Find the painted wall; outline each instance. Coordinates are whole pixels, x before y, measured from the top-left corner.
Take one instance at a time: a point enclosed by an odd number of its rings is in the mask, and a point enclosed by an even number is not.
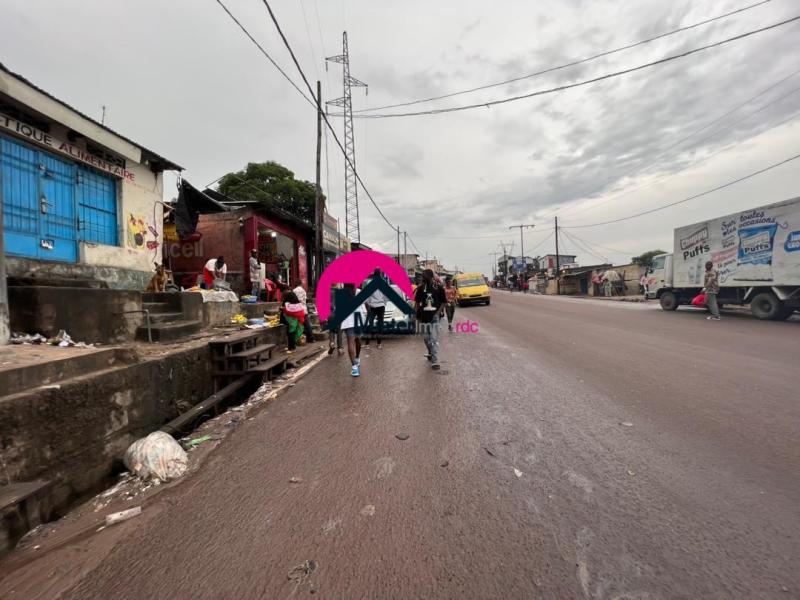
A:
[[[0,129],[5,135],[44,149],[63,159],[90,166],[100,172],[113,177],[117,182],[117,246],[79,242],[78,259],[80,264],[150,273],[154,270],[153,263],[162,261],[163,209],[161,202],[163,194],[163,178],[161,173],[155,173],[145,164],[141,164],[142,154],[139,148],[95,124],[31,87],[0,71],[0,93],[25,106],[28,112],[41,114],[53,120],[47,133],[21,121],[0,115]],[[101,146],[125,159],[125,168],[118,167],[90,155],[85,151],[87,137],[94,145]],[[86,136],[76,138],[68,134],[70,130]],[[25,276],[27,274],[9,271],[9,275]]]

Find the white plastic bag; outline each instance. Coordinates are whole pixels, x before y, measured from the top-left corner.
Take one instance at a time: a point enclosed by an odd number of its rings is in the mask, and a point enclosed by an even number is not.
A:
[[[124,464],[131,472],[143,479],[158,479],[165,482],[182,476],[186,472],[188,459],[186,453],[177,441],[170,435],[164,432],[157,431],[135,442],[126,450],[124,457]]]

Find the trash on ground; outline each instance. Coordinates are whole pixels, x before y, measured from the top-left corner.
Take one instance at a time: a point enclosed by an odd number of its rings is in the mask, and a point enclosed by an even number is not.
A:
[[[361,509],[360,514],[364,516],[374,516],[376,509],[374,505],[370,504],[366,505]]]
[[[27,334],[16,332],[11,334],[10,343],[15,344],[41,344],[47,342],[47,338],[40,334]]]
[[[165,432],[156,431],[144,438],[138,440],[129,447],[124,456],[124,464],[131,472],[143,479],[158,479],[162,481],[168,481],[181,477],[187,471],[188,458],[185,451],[175,439]]]
[[[620,425],[627,427],[633,427],[633,423],[629,422],[621,422]]]
[[[519,469],[515,468],[513,470],[515,475],[517,478],[521,478],[523,474]]]
[[[41,389],[53,389],[57,390],[62,388],[61,387],[60,384],[50,384],[52,385],[47,385],[41,386]]]
[[[66,347],[74,345],[74,342],[69,334],[67,334],[65,330],[61,329],[54,337],[48,339],[47,343],[61,347]]]
[[[210,434],[206,434],[206,435],[196,438],[187,441],[184,446],[188,448],[196,446],[212,439]]]
[[[307,560],[302,563],[294,567],[288,574],[288,579],[300,581],[315,571],[317,566],[316,561],[312,560]]]
[[[440,465],[440,466],[445,468],[449,466],[449,461],[445,460]]]
[[[396,438],[402,441],[409,439],[409,435],[410,434],[402,432],[404,433],[399,433],[395,435]]]
[[[115,524],[129,519],[139,515],[142,511],[141,506],[136,507],[107,515],[105,520],[106,526],[110,526]]]
[[[630,476],[634,476],[635,474],[635,472],[631,470],[627,470],[627,474]]]
[[[486,453],[493,457],[497,456],[489,449],[485,447],[483,447]]]
[[[304,480],[302,478],[297,476],[294,476],[289,479],[289,482],[295,484],[300,483]]]

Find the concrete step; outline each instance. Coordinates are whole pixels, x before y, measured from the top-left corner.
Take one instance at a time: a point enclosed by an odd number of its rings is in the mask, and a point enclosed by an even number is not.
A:
[[[297,348],[292,354],[288,354],[287,361],[287,365],[292,368],[296,368],[301,362],[322,352],[326,347],[317,343],[313,343],[305,346]]]
[[[152,342],[161,342],[178,340],[200,330],[202,326],[201,321],[192,320],[190,321],[177,321],[169,323],[156,323],[151,325]],[[137,339],[148,341],[148,336],[147,327],[143,325],[137,329]]]
[[[174,310],[171,303],[163,302],[142,302],[142,309],[147,310],[152,314],[150,315],[171,312]]]
[[[43,362],[36,362],[26,365],[0,369],[0,395],[9,395],[40,386],[56,384],[73,377],[108,368],[110,365],[130,363],[134,360],[130,354],[113,348],[104,348],[95,350],[86,350],[86,354],[76,355],[61,358],[57,356]]]
[[[151,313],[150,318],[151,324],[160,323],[164,323],[180,321],[183,317],[183,313],[179,312],[160,312],[156,313]]]
[[[14,482],[0,486],[0,515],[4,516],[0,521],[0,554],[11,550],[19,539],[27,532],[50,519],[51,508],[49,494],[52,482],[44,480],[35,480],[23,482]]]

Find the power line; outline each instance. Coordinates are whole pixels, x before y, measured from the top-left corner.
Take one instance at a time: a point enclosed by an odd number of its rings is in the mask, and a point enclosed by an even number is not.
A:
[[[561,229],[570,229],[587,228],[617,223],[660,211],[670,207],[696,199],[726,188],[771,170],[800,158],[800,154],[798,154],[778,162],[739,178],[716,187],[698,194],[673,202],[651,209],[620,218],[602,222],[582,225],[562,226]]]
[[[571,235],[566,231],[562,231],[563,235],[565,235],[579,250],[593,257],[606,263],[611,262],[607,257],[599,254],[594,251],[589,247],[588,243],[584,242],[578,238]]]
[[[656,163],[656,161],[667,153],[695,135],[707,129],[789,79],[800,73],[799,69],[771,85],[714,120],[684,137],[667,147],[646,163],[644,167],[637,167],[621,176],[616,176],[607,182],[603,187],[613,181],[626,178],[637,172],[644,172]],[[695,147],[710,139],[719,133],[735,126],[761,111],[800,91],[800,86],[746,114],[738,120],[717,129],[696,142]],[[573,215],[594,209],[611,200],[628,194],[631,191],[609,197],[594,205],[586,207],[578,211],[574,211],[577,205],[560,213],[562,216],[569,213]]]
[[[595,205],[578,212],[578,213],[595,208],[608,201],[623,197],[665,181],[670,179],[683,172],[707,161],[714,157],[735,147],[749,140],[749,137],[723,147],[718,150],[707,155],[702,158],[683,167],[667,175],[612,196]],[[786,123],[796,119],[800,111],[796,111],[784,119],[769,128],[774,129]]]
[[[305,27],[306,32],[315,72],[317,76],[317,79],[320,79],[319,73],[319,69],[317,65],[316,55],[313,46],[310,30],[306,13],[304,5],[302,0],[298,0],[301,10]],[[323,54],[324,52],[324,46],[323,48]]]
[[[278,32],[310,94],[316,101],[315,105],[325,122],[333,137],[353,171],[357,180],[366,194],[368,198],[382,218],[393,229],[397,229],[388,219],[377,204],[350,160],[349,159],[345,150],[328,119],[328,117],[322,109],[320,99],[316,97],[311,86],[290,45],[267,0],[262,0]]]
[[[578,82],[510,97],[462,106],[440,108],[414,112],[379,114],[355,114],[353,118],[372,119],[391,118],[441,114],[494,106],[580,87],[617,77],[682,58],[752,36],[800,20],[800,15],[786,20],[706,45],[630,68],[621,70]]]
[[[616,53],[642,45],[682,32],[753,9],[769,2],[770,0],[763,1],[686,26],[617,48],[601,52],[597,54],[561,65],[541,70],[533,73],[494,83],[488,84],[465,90],[428,98],[353,111],[357,113],[362,113],[413,105],[445,99],[513,83],[582,64]]]
[[[297,91],[307,102],[313,106],[316,104],[310,99],[272,58],[261,45],[249,32],[242,24],[229,10],[223,3],[221,0],[215,0],[223,9],[228,15],[239,27],[242,31],[261,52],[280,73]],[[312,91],[312,98],[314,95]]]

